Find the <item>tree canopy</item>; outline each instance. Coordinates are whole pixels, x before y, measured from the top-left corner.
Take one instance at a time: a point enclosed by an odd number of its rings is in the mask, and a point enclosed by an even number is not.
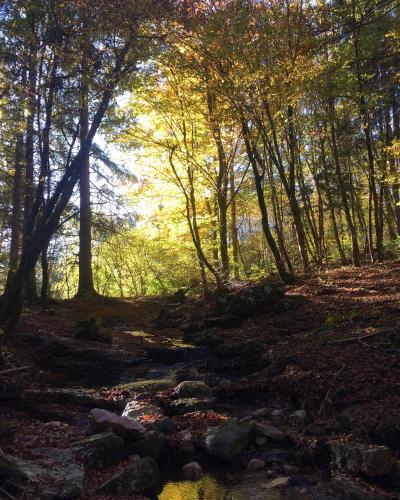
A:
[[[399,7],[390,0],[309,1],[305,0],[92,1],[86,0],[53,1],[9,0],[0,6],[0,86],[1,142],[0,146],[1,224],[0,257],[3,294],[0,322],[13,330],[24,297],[35,298],[39,292],[45,305],[49,298],[70,298],[76,295],[139,296],[188,289],[197,294],[232,288],[235,283],[274,274],[285,283],[321,267],[381,262],[398,250],[400,227],[399,170]]]

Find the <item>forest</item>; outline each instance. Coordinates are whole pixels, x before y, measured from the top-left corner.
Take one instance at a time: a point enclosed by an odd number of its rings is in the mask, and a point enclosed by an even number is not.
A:
[[[0,499],[112,498],[176,500],[321,499],[400,499],[400,318],[400,5],[393,0],[0,0]]]

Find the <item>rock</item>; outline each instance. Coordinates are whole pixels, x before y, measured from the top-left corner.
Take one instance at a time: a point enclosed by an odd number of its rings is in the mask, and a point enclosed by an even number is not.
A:
[[[316,482],[314,479],[300,475],[296,474],[297,475],[292,475],[290,478],[290,485],[298,487],[311,486],[316,484]]]
[[[194,443],[193,436],[190,431],[186,430],[184,430],[179,433],[178,434],[177,438],[180,445],[179,450],[181,452],[186,455],[194,455],[195,451],[196,451]]]
[[[111,432],[105,432],[93,435],[83,440],[74,443],[71,448],[89,467],[97,469],[107,467],[120,461],[124,455],[124,443],[122,438]]]
[[[371,477],[381,476],[391,472],[394,463],[392,453],[390,449],[384,446],[370,446],[362,444],[340,443],[331,443],[331,447],[335,462],[339,469],[344,469],[352,473],[361,473]]]
[[[217,316],[209,317],[204,319],[204,326],[209,328],[213,328],[218,327],[223,329],[225,328],[236,327],[240,325],[242,321],[237,315],[233,314],[225,314]],[[216,345],[223,343],[223,339],[217,338],[217,341],[207,345],[209,346]]]
[[[152,345],[146,348],[146,353],[148,358],[159,363],[172,365],[182,361],[182,349],[174,347],[169,347]]]
[[[123,411],[122,416],[133,420],[139,420],[145,416],[145,415],[149,415],[153,416],[158,417],[162,416],[163,414],[162,410],[158,407],[149,404],[143,403],[136,401],[132,401],[127,403]]]
[[[154,459],[148,457],[144,458],[134,456],[130,458],[130,465],[112,478],[104,483],[97,489],[96,494],[101,495],[114,495],[119,496],[150,491],[155,489],[158,485],[160,481],[157,465]]]
[[[298,410],[294,412],[289,416],[289,417],[292,423],[298,427],[299,427],[303,426],[306,422],[308,417],[307,412],[304,410]]]
[[[266,445],[267,441],[268,440],[264,437],[259,437],[255,439],[255,442],[257,446],[261,447]]]
[[[126,417],[117,415],[107,410],[97,408],[93,408],[90,413],[98,430],[109,430],[113,431],[117,434],[130,439],[139,439],[147,431],[143,425],[136,421]]]
[[[55,389],[39,390],[25,390],[22,394],[22,401],[27,403],[52,404],[56,403],[63,404],[68,404],[87,407],[92,407],[111,409],[117,408],[120,404],[100,397],[93,391],[81,389],[71,389],[53,388]]]
[[[264,469],[266,465],[264,461],[259,459],[254,458],[249,461],[247,465],[247,470],[250,471],[256,471]]]
[[[328,500],[336,500],[338,497],[347,500],[398,500],[398,495],[394,496],[390,496],[372,492],[369,487],[363,487],[362,484],[358,484],[350,478],[343,477],[336,477],[331,480],[331,486],[334,492],[335,492],[335,496],[327,499]],[[325,496],[324,498],[321,500],[325,500]]]
[[[291,465],[287,464],[283,466],[283,468],[284,472],[288,474],[297,474],[299,472],[299,468],[296,466]]]
[[[174,396],[176,399],[189,398],[196,398],[200,399],[203,398],[205,399],[213,397],[213,391],[208,385],[201,381],[191,380],[193,381],[185,381],[180,383],[174,390]]]
[[[78,498],[82,494],[84,485],[84,469],[82,465],[75,461],[73,454],[70,450],[66,450],[54,448],[43,448],[35,450],[38,458],[43,460],[44,466],[30,460],[26,460],[9,455],[0,458],[0,479],[8,480],[24,486],[26,493],[30,494],[34,498],[52,499],[56,498],[63,499],[67,499]]]
[[[206,410],[212,408],[215,402],[215,398],[208,399],[186,398],[182,398],[170,402],[169,408],[173,414],[182,415],[193,412]]]
[[[156,378],[157,377],[148,379],[138,380],[117,386],[123,390],[128,390],[132,392],[140,392],[140,396],[135,399],[139,401],[141,397],[145,394],[149,395],[162,390],[172,388],[175,386],[175,381],[174,377]]]
[[[172,433],[177,432],[178,428],[174,421],[169,417],[165,417],[158,420],[157,420],[152,424],[151,424],[154,429],[165,433]]]
[[[138,365],[141,361],[138,357],[127,351],[116,350],[98,343],[95,347],[84,345],[87,343],[77,340],[60,337],[51,337],[37,336],[33,340],[31,335],[24,334],[21,339],[40,346],[41,359],[38,364],[40,368],[51,372],[52,383],[65,384],[77,383],[87,386],[110,384],[118,383],[121,373],[127,368]]]
[[[282,464],[292,459],[293,459],[293,453],[290,452],[286,450],[280,449],[275,450],[263,452],[261,455],[261,459],[265,461],[267,465]]]
[[[290,478],[288,477],[281,476],[274,479],[270,482],[268,483],[267,488],[268,489],[278,489],[285,488],[289,486],[290,486]]]
[[[143,435],[142,435],[141,439],[130,444],[127,449],[127,454],[131,454],[138,455],[142,457],[148,456],[158,460],[165,450],[166,446],[166,438],[160,433],[156,431],[150,431]]]
[[[303,430],[303,434],[319,437],[321,437],[327,434],[326,430],[322,427],[312,423],[306,426]]]
[[[261,419],[265,417],[270,414],[270,410],[267,408],[262,408],[258,410],[257,409],[254,413],[253,411],[252,417],[257,420],[257,419]]]
[[[183,479],[191,481],[195,481],[199,480],[202,476],[203,475],[203,471],[200,465],[196,462],[192,462],[187,464],[182,467],[182,475]]]
[[[214,329],[207,329],[199,332],[195,331],[189,331],[184,334],[184,341],[193,344],[197,346],[202,346],[211,347],[216,346],[221,344],[225,341],[221,336],[216,333]]]
[[[43,422],[57,421],[63,422],[74,425],[75,421],[75,415],[65,411],[65,405],[61,404],[44,404],[36,403],[33,405],[27,402],[20,402],[20,408],[26,409],[34,418]]]
[[[258,434],[271,440],[276,442],[280,442],[284,440],[285,439],[285,435],[276,427],[269,425],[258,423],[256,425],[256,429]]]
[[[347,433],[351,431],[353,429],[354,425],[353,419],[346,413],[344,412],[339,415],[336,420],[333,426],[332,425],[332,430],[336,433]]]
[[[260,342],[252,340],[245,340],[245,341],[234,343],[235,344],[228,343],[212,348],[213,354],[222,359],[218,359],[219,367],[221,369],[229,370],[229,373],[235,372],[239,374],[253,373],[265,365],[265,361],[263,359],[265,349],[265,345]]]
[[[101,326],[102,322],[100,317],[94,315],[89,318],[85,320],[77,321],[77,328],[74,334],[75,338],[87,340],[107,343],[111,343],[111,339],[107,337],[101,333]]]
[[[221,296],[217,299],[216,314],[229,314],[241,318],[246,318],[258,311],[266,310],[279,301],[282,297],[282,293],[279,289],[274,288],[267,284],[260,284],[249,287],[247,287],[235,292]]]
[[[253,434],[253,426],[249,423],[237,421],[232,419],[221,425],[216,427],[209,428],[205,436],[205,445],[206,449],[209,454],[223,459],[229,461],[234,461],[246,447],[250,444]]]

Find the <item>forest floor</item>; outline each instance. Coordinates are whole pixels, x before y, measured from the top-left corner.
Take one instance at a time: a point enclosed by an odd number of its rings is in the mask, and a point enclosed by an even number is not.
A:
[[[301,463],[307,477],[313,477],[294,498],[345,498],[346,488],[327,492],[327,497],[313,495],[309,485],[319,483],[332,459],[324,446],[333,437],[337,442],[388,446],[398,461],[400,453],[400,261],[358,268],[342,268],[319,273],[293,286],[284,287],[285,298],[282,304],[255,314],[229,326],[212,328],[204,343],[197,342],[196,355],[190,353],[188,340],[180,327],[155,328],[158,317],[167,309],[171,318],[188,321],[202,311],[206,316],[210,304],[201,299],[187,298],[181,303],[169,298],[71,300],[51,305],[51,309],[44,311],[32,304],[26,306],[17,333],[5,349],[6,369],[30,366],[25,370],[0,374],[0,450],[27,459],[37,459],[37,449],[46,446],[66,448],[88,435],[87,418],[89,407],[66,401],[32,401],[23,396],[32,391],[37,394],[55,387],[91,389],[97,396],[123,409],[125,402],[132,399],[167,408],[174,386],[180,381],[200,377],[213,388],[218,400],[212,412],[198,411],[172,417],[179,431],[170,440],[178,440],[184,430],[199,436],[210,425],[216,425],[231,416],[249,421],[256,410],[267,408],[268,412],[282,413],[282,428],[286,426],[295,411],[304,410],[303,421],[289,430],[291,447],[302,452]],[[78,322],[96,314],[102,321],[101,334],[109,340],[100,349],[116,354],[129,352],[137,361],[115,382],[106,370],[93,383],[79,380],[83,373],[74,366],[67,366],[68,360],[53,349],[45,358],[43,345],[34,339],[66,339],[88,349],[101,343],[72,339]],[[359,498],[400,498],[400,478],[371,479],[357,474],[356,486],[365,489]],[[88,470],[84,498],[104,498],[94,492],[104,480],[111,477],[126,461],[100,471]],[[260,457],[265,450],[252,449],[237,460],[236,469],[244,466],[246,460]],[[161,496],[165,500],[185,499],[185,496]],[[176,383],[167,384],[172,368]],[[144,382],[142,390],[137,381],[154,382],[154,389]],[[215,467],[212,460],[209,465],[202,463],[204,469]],[[277,467],[275,476],[282,476],[282,470]],[[69,373],[79,378],[69,380]]]

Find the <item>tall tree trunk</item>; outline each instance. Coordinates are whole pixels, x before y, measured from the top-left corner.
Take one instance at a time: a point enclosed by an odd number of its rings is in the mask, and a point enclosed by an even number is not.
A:
[[[230,194],[231,198],[230,201],[231,223],[231,239],[232,249],[233,267],[233,271],[234,277],[237,281],[239,278],[239,246],[237,226],[236,200],[235,185],[235,176],[233,166],[230,170]]]
[[[284,235],[282,224],[282,218],[278,200],[277,195],[275,181],[273,175],[272,162],[270,162],[268,172],[269,179],[269,183],[271,188],[271,199],[274,219],[277,237],[280,252],[284,259],[288,270],[290,274],[293,274],[294,272],[293,266],[287,250]]]
[[[90,170],[89,151],[82,160],[79,183],[80,189],[80,207],[79,230],[79,279],[77,295],[83,297],[91,297],[96,295],[93,282],[92,259],[92,238],[91,234],[92,228],[91,200],[90,193]],[[80,133],[80,140],[82,145],[85,141],[88,133],[89,127],[88,94],[88,87],[86,79],[86,69],[82,75]]]
[[[22,180],[24,157],[24,144],[23,135],[20,131],[17,135],[15,150],[15,159],[13,180],[12,197],[11,230],[11,237],[9,255],[9,261],[7,277],[5,288],[5,293],[7,293],[10,287],[18,267],[21,243],[22,204],[22,197],[23,189]]]
[[[227,199],[228,191],[228,166],[225,152],[221,136],[221,129],[217,114],[216,103],[216,98],[209,89],[207,92],[207,100],[209,116],[210,128],[217,150],[218,165],[217,182],[216,180],[217,190],[217,198],[219,214],[219,226],[220,252],[222,272],[222,277],[225,281],[229,279],[229,264],[228,241]]]
[[[48,308],[49,286],[49,273],[48,252],[48,247],[47,247],[41,251],[42,280],[41,289],[41,294],[40,292],[42,306],[44,310]]]
[[[36,81],[37,77],[36,58],[36,43],[31,43],[29,51],[29,60],[28,67],[29,71],[28,84],[28,111],[26,125],[26,138],[25,161],[26,166],[25,175],[24,231],[24,245],[31,239],[33,229],[29,223],[29,217],[33,202],[34,180],[34,122],[36,111],[37,100],[36,93]],[[29,299],[38,299],[35,268],[29,274],[25,283],[25,297]]]
[[[213,261],[213,265],[217,268],[219,268],[219,262],[218,239],[217,224],[216,220],[218,216],[215,213],[208,197],[205,202],[208,213],[210,217],[211,231],[212,249]]]

